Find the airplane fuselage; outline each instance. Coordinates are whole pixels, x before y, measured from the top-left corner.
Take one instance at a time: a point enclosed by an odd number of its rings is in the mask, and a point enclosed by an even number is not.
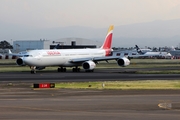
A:
[[[72,66],[76,66],[77,64],[78,63],[74,64],[72,60],[75,59],[80,59],[91,58],[93,59],[95,57],[104,57],[105,55],[105,50],[103,49],[68,49],[56,50],[52,49],[54,50],[35,50],[28,52],[29,53],[25,55],[22,58],[25,64],[32,66],[64,66],[68,66],[68,67]],[[80,62],[79,64],[81,64]]]

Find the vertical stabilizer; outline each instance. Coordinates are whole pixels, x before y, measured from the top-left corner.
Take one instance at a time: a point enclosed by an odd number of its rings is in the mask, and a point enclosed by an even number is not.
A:
[[[136,44],[135,47],[138,53],[140,54],[144,54],[141,50]]]
[[[105,40],[102,46],[101,45],[101,49],[111,49],[112,39],[113,31],[114,27],[115,26],[111,25],[108,30],[108,32],[106,36]]]

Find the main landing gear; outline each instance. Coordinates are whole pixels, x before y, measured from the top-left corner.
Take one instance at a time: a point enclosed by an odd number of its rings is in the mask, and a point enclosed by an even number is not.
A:
[[[85,70],[85,72],[94,72],[94,68],[93,70]]]
[[[56,70],[59,72],[66,72],[66,68],[61,67]]]
[[[66,68],[62,67],[61,67],[56,70],[59,72],[66,72]],[[80,72],[80,67],[79,69],[76,65],[76,67],[72,68],[72,72]]]
[[[80,72],[80,67],[79,69],[76,65],[76,67],[71,69],[73,70],[71,71],[76,72]]]

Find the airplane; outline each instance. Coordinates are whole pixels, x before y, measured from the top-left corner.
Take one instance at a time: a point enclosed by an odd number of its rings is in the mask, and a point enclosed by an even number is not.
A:
[[[139,45],[135,45],[135,47],[138,53],[141,54],[145,54],[147,52],[152,52],[152,50],[150,49],[142,49],[137,46]]]
[[[37,50],[33,50],[26,52],[28,53],[23,54],[23,56],[18,58],[16,61],[17,65],[21,66],[22,65],[26,65],[30,66],[31,72],[31,74],[35,74],[36,72],[36,70],[40,70],[46,68],[44,67],[53,66],[58,66],[60,67],[56,70],[59,72],[66,72],[66,67],[73,67],[72,70],[74,72],[80,72],[80,70],[79,66],[83,66],[82,67],[85,71],[86,72],[93,72],[96,66],[96,63],[99,61],[116,60],[118,65],[124,67],[129,65],[130,64],[130,60],[126,57],[112,56],[112,52],[113,50],[111,48],[113,32],[114,27],[115,26],[111,25],[108,30],[108,32],[105,38],[103,45],[99,48],[79,49],[57,49]]]
[[[13,55],[4,54],[0,54],[0,60],[3,59],[16,59],[17,57]]]
[[[135,45],[137,52],[139,55],[138,57],[152,57],[165,58],[170,58],[171,56],[171,54],[167,52],[153,52],[152,50],[148,49],[141,49],[136,45]]]
[[[0,60],[3,59],[17,59],[18,57],[22,57],[26,52],[27,51],[23,51],[18,53],[12,53],[10,49],[9,49],[7,54],[0,54]]]
[[[23,57],[27,52],[28,51],[24,51],[17,53],[12,53],[10,49],[9,48],[8,55],[19,57]]]
[[[113,56],[126,57],[129,59],[134,58],[145,58],[149,57],[147,58],[151,57],[150,58],[154,57],[161,58],[171,58],[171,54],[167,52],[153,52],[152,50],[148,49],[141,49],[136,45],[135,45],[137,49],[136,50],[132,49],[134,50],[120,50],[122,51],[117,50],[112,52]]]

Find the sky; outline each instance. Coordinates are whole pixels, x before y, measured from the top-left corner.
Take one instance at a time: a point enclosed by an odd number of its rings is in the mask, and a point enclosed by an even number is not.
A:
[[[0,0],[0,22],[20,25],[28,27],[41,28],[52,28],[56,27],[77,26],[82,26],[98,28],[105,28],[112,24],[116,26],[136,23],[149,22],[159,20],[163,20],[180,19],[180,0]]]

